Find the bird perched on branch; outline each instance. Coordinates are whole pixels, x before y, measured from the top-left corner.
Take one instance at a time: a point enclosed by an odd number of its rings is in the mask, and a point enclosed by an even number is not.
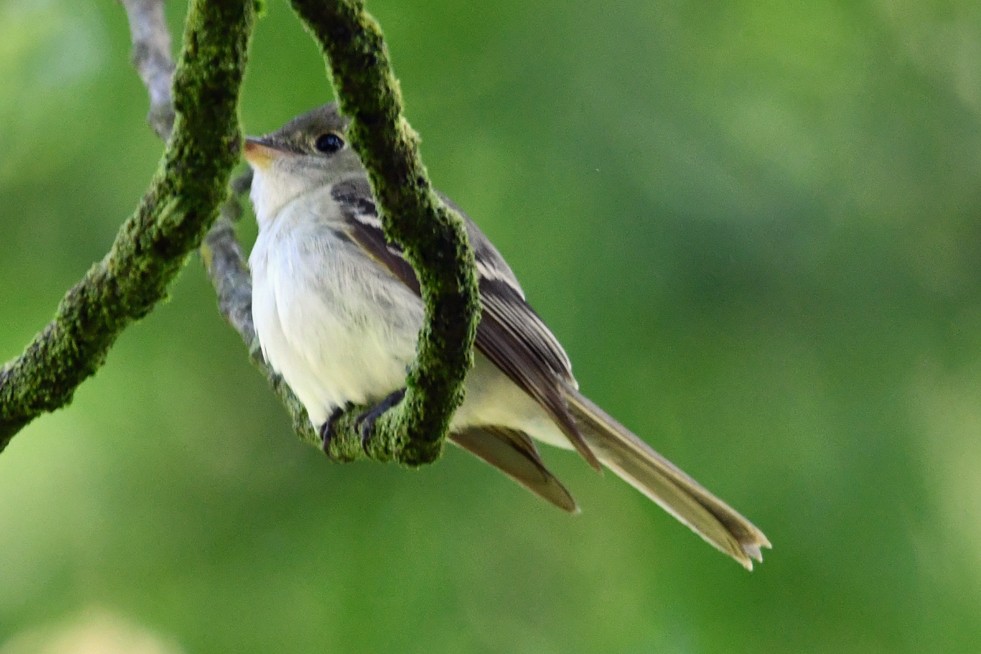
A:
[[[260,231],[249,259],[253,277],[253,319],[264,357],[291,387],[324,437],[329,436],[331,414],[352,404],[394,403],[404,388],[406,369],[413,360],[424,311],[415,274],[396,244],[387,243],[366,171],[347,140],[347,120],[332,103],[295,118],[273,134],[245,139],[245,156],[254,171],[251,195]],[[475,364],[465,380],[466,397],[452,419],[448,439],[499,469],[546,500],[569,512],[578,511],[572,496],[543,463],[535,441],[577,451],[593,468],[607,467],[714,546],[749,569],[770,543],[758,528],[662,456],[581,393],[565,351],[530,305],[508,264],[473,222],[461,212],[475,254],[482,312],[476,338]]]

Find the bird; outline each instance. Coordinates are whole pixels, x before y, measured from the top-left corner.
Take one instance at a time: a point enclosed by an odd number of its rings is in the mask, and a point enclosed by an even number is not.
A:
[[[413,360],[424,311],[416,275],[398,245],[386,239],[367,172],[348,137],[349,119],[331,102],[294,118],[276,131],[244,140],[243,155],[253,172],[250,196],[259,230],[248,260],[253,280],[252,317],[264,359],[289,385],[324,438],[329,438],[330,418],[351,405],[392,405],[404,390],[406,370]],[[720,551],[750,570],[771,544],[760,529],[689,476],[581,393],[565,350],[529,303],[513,271],[483,232],[460,208],[440,193],[440,198],[460,215],[475,255],[481,310],[475,341],[474,364],[465,379],[465,399],[451,419],[447,439],[497,468],[545,500],[572,514],[580,511],[570,492],[544,464],[536,442],[577,451],[595,469],[608,468]]]

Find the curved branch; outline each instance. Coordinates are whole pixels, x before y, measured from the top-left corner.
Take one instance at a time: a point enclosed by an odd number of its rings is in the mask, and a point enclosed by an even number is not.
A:
[[[101,367],[113,342],[125,327],[148,313],[165,295],[169,284],[216,217],[219,204],[225,197],[230,170],[237,163],[241,140],[237,127],[236,107],[254,15],[253,0],[229,0],[213,2],[194,0],[189,11],[180,62],[174,80],[175,124],[162,164],[136,212],[123,224],[108,254],[91,268],[60,302],[53,320],[32,340],[23,353],[0,369],[0,451],[18,431],[41,413],[52,411],[69,403],[77,386]]]
[[[150,103],[148,122],[160,138],[167,140],[172,130],[174,121],[173,99],[171,91],[174,67],[171,57],[171,42],[170,33],[165,21],[163,0],[121,0],[127,14],[133,45],[132,60],[148,92]]]
[[[295,432],[308,442],[319,445],[319,438],[310,425],[305,409],[289,388],[262,358],[251,315],[251,280],[246,260],[233,228],[243,211],[238,196],[248,191],[251,180],[251,171],[237,178],[231,184],[231,193],[222,206],[218,217],[200,245],[199,254],[218,298],[219,312],[239,335],[249,349],[251,359],[267,380],[290,414]],[[122,0],[128,16],[133,44],[133,63],[147,89],[150,103],[148,123],[161,138],[166,139],[172,129],[174,113],[171,90],[174,67],[170,54],[170,35],[163,11],[164,0]]]
[[[436,198],[417,150],[418,137],[401,115],[401,97],[379,26],[365,11],[363,0],[292,0],[292,5],[319,42],[329,65],[342,110],[352,119],[350,130],[352,141],[370,175],[372,186],[380,205],[386,236],[400,244],[417,274],[426,311],[426,321],[420,334],[416,361],[408,373],[406,396],[397,409],[388,412],[375,422],[375,432],[368,441],[371,459],[396,459],[411,466],[437,459],[452,415],[463,399],[463,381],[472,363],[472,348],[480,313],[474,259],[461,219]],[[362,457],[360,436],[354,428],[354,411],[332,422],[337,434],[331,443],[331,454],[343,458]]]

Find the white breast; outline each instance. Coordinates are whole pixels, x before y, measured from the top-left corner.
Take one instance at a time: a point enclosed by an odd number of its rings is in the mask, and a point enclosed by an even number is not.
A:
[[[375,402],[404,385],[405,373],[414,356],[418,331],[422,321],[422,304],[412,292],[366,256],[360,248],[339,236],[337,221],[325,220],[325,216],[339,216],[338,209],[327,193],[315,198],[306,195],[286,205],[273,220],[265,220],[250,257],[253,279],[253,319],[265,358],[284,378],[306,408],[312,422],[319,427],[334,409],[349,402],[360,403]]]
[[[276,213],[259,215],[260,231],[249,260],[253,278],[253,319],[264,357],[280,373],[306,408],[312,423],[319,428],[336,408],[351,402],[358,404],[376,403],[405,384],[406,370],[414,358],[417,338],[424,314],[420,298],[342,235],[344,222],[336,203],[324,189],[288,201]],[[554,445],[569,447],[569,443],[541,407],[483,355],[477,353],[474,369],[468,374],[466,399],[453,418],[451,430],[473,425],[498,425],[523,431]]]

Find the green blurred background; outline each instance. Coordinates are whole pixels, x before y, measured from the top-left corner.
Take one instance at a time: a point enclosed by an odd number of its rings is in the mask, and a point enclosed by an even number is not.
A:
[[[172,288],[172,299],[122,336],[99,375],[82,385],[71,407],[33,422],[0,456],[0,644],[2,654],[36,651],[52,639],[75,644],[114,632],[127,652],[981,652],[981,184],[981,4],[965,1],[772,2],[492,2],[374,0],[369,7],[382,23],[432,178],[484,227],[519,274],[531,300],[567,347],[586,392],[763,528],[776,546],[752,575],[714,551],[612,475],[598,476],[569,452],[545,453],[584,508],[576,519],[555,510],[457,449],[420,472],[374,464],[334,465],[291,434],[287,418],[220,317],[198,261],[192,261]],[[51,315],[62,293],[104,252],[154,172],[162,147],[145,125],[146,93],[129,65],[127,20],[117,2],[1,0],[0,19],[0,360],[14,356]],[[271,0],[256,32],[241,114],[247,132],[267,131],[331,96],[318,51],[283,1]],[[185,3],[174,2],[169,17],[178,34]],[[250,244],[256,228],[247,215],[240,234]]]

